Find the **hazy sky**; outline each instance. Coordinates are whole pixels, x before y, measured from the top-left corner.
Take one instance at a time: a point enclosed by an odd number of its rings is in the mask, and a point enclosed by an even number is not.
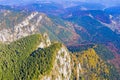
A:
[[[120,4],[120,0],[0,0],[0,4],[14,4],[27,3],[38,1],[53,1],[58,2],[71,1],[75,1],[88,2],[96,3],[100,3],[108,5],[113,5]]]

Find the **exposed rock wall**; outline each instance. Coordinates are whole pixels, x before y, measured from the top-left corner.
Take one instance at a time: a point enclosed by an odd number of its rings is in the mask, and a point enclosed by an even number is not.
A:
[[[37,33],[39,29],[37,27],[41,20],[43,15],[37,12],[34,12],[32,13],[24,20],[18,24],[14,26],[14,29],[2,28],[4,29],[0,30],[0,41],[5,42],[11,42],[20,38],[27,36],[31,34]],[[37,16],[39,15],[39,17],[37,21],[36,20],[36,24],[32,24],[31,21],[33,19]]]
[[[53,69],[50,74],[48,77],[48,75],[44,77],[43,76],[43,80],[70,80],[71,76],[71,62],[70,55],[66,48],[63,46],[62,46],[60,50],[58,52],[56,56],[55,64],[54,65]]]

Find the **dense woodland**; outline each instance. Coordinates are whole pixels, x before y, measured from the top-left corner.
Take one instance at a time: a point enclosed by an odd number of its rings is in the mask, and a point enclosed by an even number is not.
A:
[[[20,79],[24,80],[39,79],[37,78],[41,75],[44,75],[48,73],[49,73],[53,66],[55,55],[57,51],[60,47],[61,44],[57,44],[57,43],[50,46],[50,47],[43,49],[39,48],[38,50],[37,47],[39,44],[41,40],[42,36],[39,34],[34,34],[36,35],[32,35],[21,39],[16,41],[9,44],[2,44],[1,42],[0,47],[0,80],[20,80]]]

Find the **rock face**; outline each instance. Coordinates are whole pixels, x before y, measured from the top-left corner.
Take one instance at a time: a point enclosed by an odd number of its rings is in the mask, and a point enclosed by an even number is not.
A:
[[[112,19],[111,29],[117,33],[118,34],[120,34],[120,16],[118,16]]]
[[[12,34],[10,29],[4,29],[0,31],[0,41],[5,42],[13,40],[13,35],[10,34]]]
[[[67,50],[63,45],[59,51],[58,51],[55,61],[53,69],[51,72],[53,72],[48,76],[46,76],[42,79],[45,80],[70,80],[71,76],[71,62],[70,55]]]
[[[38,47],[39,48],[43,48],[48,47],[52,44],[51,43],[50,39],[47,33],[44,33],[43,36],[44,39],[41,41]]]
[[[23,37],[28,36],[28,35],[40,32],[39,29],[42,23],[45,24],[47,23],[43,22],[47,20],[50,21],[48,17],[45,15],[41,13],[35,12],[32,13],[23,19],[22,22],[17,23],[19,24],[13,23],[11,24],[16,24],[13,28],[5,28],[7,27],[1,28],[0,33],[0,41],[5,42],[11,42]]]
[[[51,71],[48,75],[44,75],[41,79],[41,77],[38,79],[43,80],[71,80],[75,78],[75,79],[79,80],[79,75],[81,74],[82,68],[80,62],[78,61],[77,65],[76,62],[74,62],[73,63],[71,54],[63,44],[56,54],[54,63],[53,67]],[[37,47],[40,48],[45,48],[51,46],[52,44],[47,34],[45,33],[44,35],[43,33],[44,41],[41,41],[39,46]],[[72,71],[74,69],[72,69],[72,65],[76,66],[75,65],[78,67],[73,68],[76,69],[77,71],[78,72],[74,73],[78,75],[72,77],[72,74],[74,74]]]
[[[23,37],[27,36],[31,34],[34,34],[39,32],[39,27],[41,23],[42,18],[44,17],[45,20],[46,18],[46,16],[44,14],[36,12],[34,12],[32,13],[25,18],[25,20],[24,20],[13,27],[13,29],[11,28],[2,28],[0,31],[0,41],[3,42],[11,42]]]
[[[112,31],[118,33],[116,34],[120,34],[120,16],[114,16],[110,15],[111,23],[109,24],[103,24],[105,25],[112,30]]]
[[[30,24],[31,23],[29,23],[31,19],[35,17],[35,16],[39,13],[35,12],[30,15],[23,21],[17,25],[14,26],[14,29],[6,29],[6,28],[1,30],[0,33],[0,41],[5,42],[11,42],[20,38],[27,36],[36,32],[37,32],[37,30],[35,26]]]

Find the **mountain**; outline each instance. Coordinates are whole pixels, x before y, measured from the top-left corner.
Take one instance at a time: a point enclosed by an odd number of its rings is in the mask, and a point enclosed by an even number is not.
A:
[[[116,46],[120,47],[118,46],[120,45],[116,42],[118,41],[118,43],[120,39],[118,35],[106,26],[102,24],[97,20],[89,16],[75,17],[75,16],[67,19],[71,21],[73,21],[76,25],[76,23],[80,26],[76,27],[75,28],[76,32],[82,37],[83,41],[101,43],[109,43],[110,42],[117,43]]]
[[[27,13],[24,11],[16,11],[3,9],[3,10],[0,11],[1,21],[0,19],[1,23],[0,28],[1,28],[0,35],[1,33],[0,38],[0,40],[6,42],[6,41],[10,42],[16,39],[17,38],[19,38],[23,36],[37,32],[42,33],[47,32],[52,40],[57,40],[65,42],[63,43],[68,43],[69,41],[75,43],[76,43],[78,42],[73,39],[79,39],[79,35],[77,35],[71,25],[73,24],[66,21],[64,21],[58,17],[59,18],[52,16],[48,16],[43,13],[35,12],[27,12]]]
[[[98,57],[94,49],[90,49],[86,51],[84,51],[81,55],[77,54],[78,55],[72,54],[71,54],[63,44],[56,42],[51,43],[48,36],[46,34],[42,35],[38,34],[33,34],[35,35],[30,35],[26,37],[21,38],[15,41],[8,44],[2,43],[0,45],[1,54],[0,63],[0,79],[3,80],[8,79],[15,80],[13,79],[20,80],[20,79],[27,80],[35,80],[33,79],[39,80],[37,79],[45,80],[49,79],[52,80],[59,79],[59,80],[63,79],[67,80],[72,79],[87,79],[85,80],[92,79],[108,79],[112,80],[115,79],[119,79],[119,76],[112,66],[108,65],[105,61]]]
[[[92,8],[92,9],[81,7],[83,6],[75,6],[67,8],[66,9],[66,13],[62,14],[62,17],[65,18],[69,18],[73,16],[75,17],[90,16],[90,17],[95,19],[100,22],[104,25],[111,29],[113,31],[117,33],[118,35],[120,33],[119,22],[120,21],[119,18],[120,13],[119,12],[119,6],[110,7],[106,8],[105,7],[102,9],[96,9]]]
[[[115,9],[116,14],[111,13],[109,10],[113,10],[110,8],[106,8],[102,5],[94,4],[97,7],[89,7],[93,4],[83,3],[74,3],[67,6],[63,4],[51,2],[40,2],[36,3],[32,3],[25,5],[1,5],[0,8],[0,52],[1,57],[0,60],[0,79],[3,80],[10,80],[8,79],[14,80],[14,79],[18,80],[22,79],[23,80],[40,80],[38,79],[47,80],[73,80],[77,80],[81,79],[90,80],[96,79],[97,80],[119,80],[120,68],[119,64],[120,56],[120,50],[119,19],[119,14]]]
[[[100,43],[107,44],[111,42],[112,43],[113,43],[118,49],[120,45],[118,43],[120,39],[119,36],[119,15],[115,16],[111,14],[106,11],[108,9],[102,10],[80,10],[79,7],[70,7],[72,8],[68,9],[68,13],[66,14],[61,15],[64,20],[67,20],[72,22],[73,23],[78,25],[79,26],[74,26],[74,28],[76,31],[76,33],[80,35],[82,39],[82,42],[86,42],[91,43],[95,42],[96,43]],[[118,14],[120,13],[115,12]],[[79,9],[76,9],[77,8]]]
[[[102,59],[106,60],[115,66],[118,70],[118,71],[120,70],[119,66],[119,62],[116,62],[119,60],[120,46],[119,41],[120,43],[120,38],[119,31],[120,33],[119,23],[120,19],[119,17],[120,15],[118,11],[119,7],[107,8],[103,10],[90,10],[86,8],[87,9],[82,9],[79,7],[77,7],[73,6],[75,7],[70,7],[67,11],[67,13],[61,15],[62,19],[72,22],[74,24],[75,24],[74,28],[77,34],[79,34],[80,38],[81,38],[79,42],[81,43],[79,44],[69,45],[67,46],[70,51],[75,52],[83,51],[92,47],[95,45],[98,46],[94,49],[98,52],[98,54]],[[111,13],[112,9],[114,13],[114,14]]]

